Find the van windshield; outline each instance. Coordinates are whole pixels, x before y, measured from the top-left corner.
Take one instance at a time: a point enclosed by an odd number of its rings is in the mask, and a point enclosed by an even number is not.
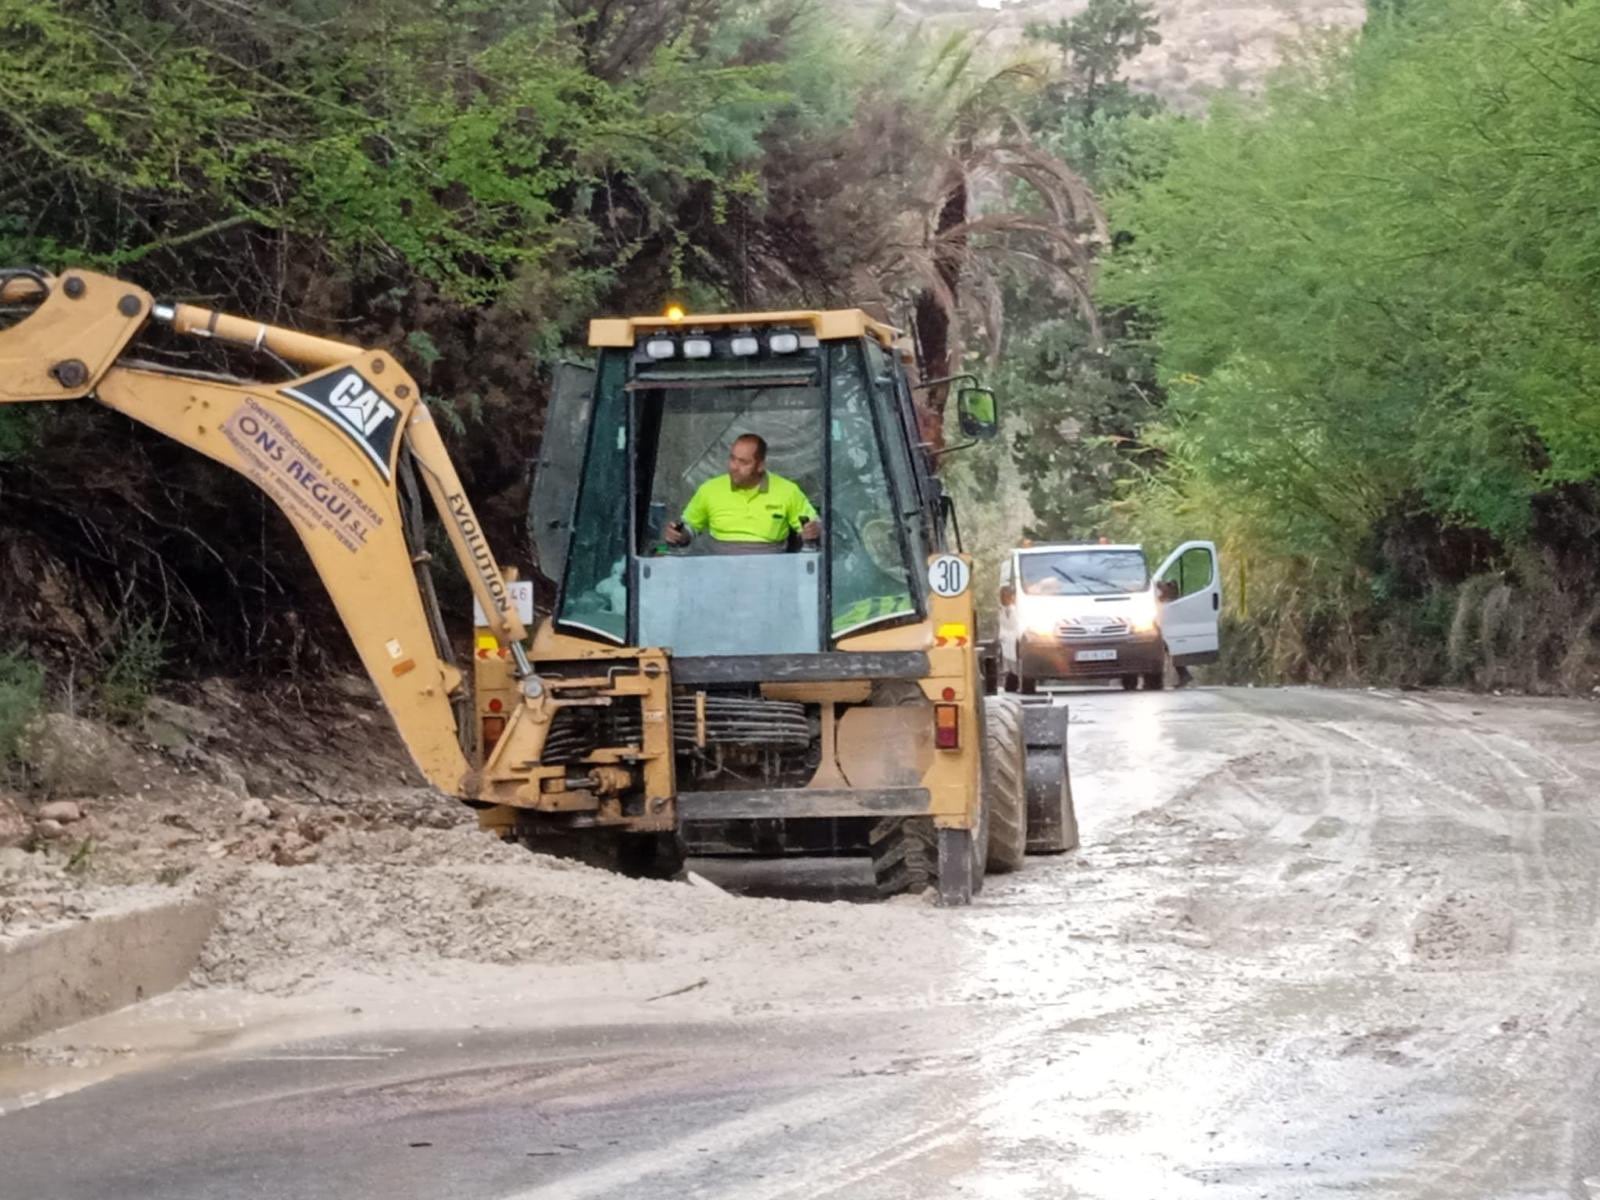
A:
[[[1115,594],[1144,591],[1149,583],[1148,568],[1142,553],[1136,550],[1086,550],[1082,551],[1036,552],[1018,555],[1022,590],[1027,595],[1086,595]]]

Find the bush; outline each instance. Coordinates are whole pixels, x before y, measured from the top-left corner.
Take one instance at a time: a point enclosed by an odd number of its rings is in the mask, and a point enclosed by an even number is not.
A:
[[[27,724],[40,712],[42,699],[43,671],[39,665],[19,652],[0,653],[0,762],[10,761],[15,755],[20,737]]]
[[[140,718],[144,713],[166,661],[166,647],[160,633],[150,621],[144,621],[132,628],[114,652],[97,690],[99,703],[106,716],[115,722],[130,723]]]

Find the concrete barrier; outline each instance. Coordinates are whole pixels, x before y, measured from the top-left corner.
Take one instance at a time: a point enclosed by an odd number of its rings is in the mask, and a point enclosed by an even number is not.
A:
[[[184,899],[39,932],[0,948],[0,1043],[15,1042],[132,1004],[176,987],[186,979],[217,919],[213,904]]]

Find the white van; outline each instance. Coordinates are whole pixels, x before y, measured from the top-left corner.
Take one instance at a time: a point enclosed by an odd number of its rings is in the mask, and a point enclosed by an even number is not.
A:
[[[1139,545],[1071,544],[1025,546],[1012,551],[1001,571],[998,658],[1006,689],[1031,694],[1039,681],[1119,677],[1125,689],[1165,687],[1165,662],[1184,667],[1217,660],[1219,647],[1220,573],[1215,543],[1195,540],[1177,547],[1152,577]]]

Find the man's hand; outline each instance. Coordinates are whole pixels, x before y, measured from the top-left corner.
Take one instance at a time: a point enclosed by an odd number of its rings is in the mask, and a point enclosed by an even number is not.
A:
[[[664,532],[665,541],[676,546],[687,546],[691,540],[691,535],[681,520],[674,520],[666,525]]]
[[[807,542],[813,542],[820,539],[822,532],[822,525],[818,519],[813,518],[809,520],[802,526],[800,531],[802,539]]]

